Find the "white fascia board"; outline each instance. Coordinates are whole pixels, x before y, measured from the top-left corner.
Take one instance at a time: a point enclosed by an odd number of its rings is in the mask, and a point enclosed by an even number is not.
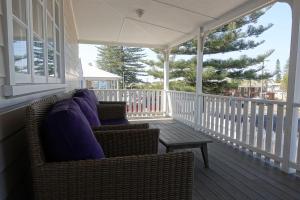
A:
[[[108,41],[102,41],[84,40],[80,40],[80,38],[78,42],[81,44],[85,44],[102,45],[112,45],[121,46],[132,47],[149,48],[154,48],[163,49],[167,48],[167,45],[155,45],[143,43],[128,43],[124,42]]]
[[[260,9],[277,1],[275,0],[252,0],[236,8],[216,19],[210,21],[210,22],[203,24],[203,33],[205,34],[221,26],[237,19],[253,12],[256,10]],[[177,46],[194,38],[199,34],[200,27],[190,33],[185,35],[182,37],[170,43],[169,42],[168,48],[171,48]]]

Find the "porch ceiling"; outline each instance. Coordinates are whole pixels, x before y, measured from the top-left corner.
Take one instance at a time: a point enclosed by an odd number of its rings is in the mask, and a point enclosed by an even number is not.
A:
[[[176,45],[186,41],[196,36],[199,31],[199,27],[203,27],[207,31],[215,28],[234,19],[273,2],[275,0],[72,0],[78,36],[81,43],[106,44],[119,44],[132,46],[153,47],[162,48]],[[144,9],[144,13],[140,18],[137,13],[137,9]]]

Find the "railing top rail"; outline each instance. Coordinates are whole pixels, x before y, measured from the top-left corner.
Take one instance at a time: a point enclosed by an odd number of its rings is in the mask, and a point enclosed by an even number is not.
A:
[[[162,91],[164,90],[156,89],[92,89],[90,90],[99,91]]]
[[[170,90],[166,92],[178,93],[182,93],[192,95],[196,95],[196,93],[192,92],[176,91],[177,90]]]
[[[288,103],[286,102],[273,100],[257,99],[247,98],[241,97],[225,96],[209,94],[203,94],[205,93],[201,94],[200,95],[200,96],[213,97],[213,98],[228,99],[239,101],[245,101],[254,102],[260,104],[258,103],[268,104],[272,104],[285,105]]]

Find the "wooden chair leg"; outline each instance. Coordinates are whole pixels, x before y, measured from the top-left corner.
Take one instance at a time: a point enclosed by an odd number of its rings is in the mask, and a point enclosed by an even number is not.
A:
[[[208,155],[207,144],[202,144],[201,149],[203,159],[205,168],[209,168],[208,157]]]

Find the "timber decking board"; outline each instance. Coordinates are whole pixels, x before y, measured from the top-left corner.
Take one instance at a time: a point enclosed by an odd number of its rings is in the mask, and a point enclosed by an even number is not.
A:
[[[191,149],[195,154],[195,166],[194,177],[193,200],[235,200],[253,199],[270,200],[289,200],[300,199],[300,178],[293,175],[288,175],[275,168],[228,144],[226,144],[215,139],[213,139],[213,143],[208,144],[208,149],[210,168],[206,169],[204,168],[203,161],[200,149]],[[195,132],[192,128],[177,121],[171,120],[162,120],[160,121],[149,121],[151,128],[160,128],[162,134],[167,131],[172,133],[178,137],[183,135],[181,134],[189,135],[200,134],[199,132]],[[163,145],[160,145],[159,149],[160,153],[164,153],[165,149]]]

